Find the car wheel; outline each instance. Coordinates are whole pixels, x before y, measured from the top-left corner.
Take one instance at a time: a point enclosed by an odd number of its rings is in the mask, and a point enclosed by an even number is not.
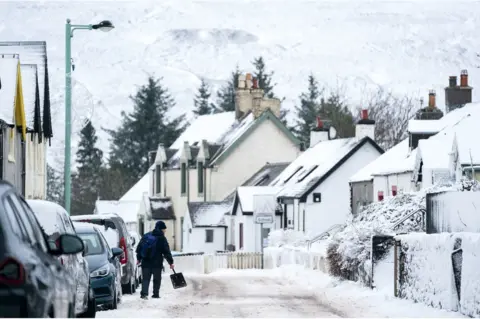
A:
[[[89,296],[87,311],[77,316],[80,318],[95,318],[96,316],[96,302],[94,297],[90,298]]]

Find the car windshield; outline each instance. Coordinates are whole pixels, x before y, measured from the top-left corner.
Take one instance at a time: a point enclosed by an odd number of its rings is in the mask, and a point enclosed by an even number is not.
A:
[[[83,240],[86,247],[87,247],[87,251],[85,255],[96,255],[101,254],[104,252],[104,248],[98,234],[96,233],[78,233],[78,236]]]

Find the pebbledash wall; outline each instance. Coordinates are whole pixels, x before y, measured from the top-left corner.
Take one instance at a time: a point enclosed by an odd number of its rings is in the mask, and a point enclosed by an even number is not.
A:
[[[480,272],[478,268],[480,264],[480,233],[450,233],[432,234],[418,233],[398,236],[395,238],[401,242],[401,250],[399,255],[398,286],[398,293],[399,297],[427,304],[432,307],[454,311],[458,311],[463,314],[472,317],[480,317]]]

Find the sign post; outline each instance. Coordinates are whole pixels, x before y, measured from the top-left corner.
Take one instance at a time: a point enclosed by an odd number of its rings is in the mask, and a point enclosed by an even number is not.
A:
[[[253,202],[253,207],[254,219],[256,224],[260,224],[260,244],[262,256],[262,270],[264,267],[264,259],[263,255],[264,251],[263,225],[264,224],[272,224],[275,222],[275,218],[276,199],[275,195],[254,195]]]

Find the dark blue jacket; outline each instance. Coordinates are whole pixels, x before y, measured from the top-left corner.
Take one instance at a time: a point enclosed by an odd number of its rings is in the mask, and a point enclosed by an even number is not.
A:
[[[156,226],[156,227],[151,233],[147,233],[143,236],[136,249],[137,259],[142,262],[142,267],[155,268],[163,268],[163,263],[164,257],[170,265],[174,263],[170,248],[167,240],[163,232],[160,228]],[[157,237],[155,259],[150,259],[142,260],[140,255],[141,247],[144,242],[145,236],[151,234],[156,237]]]

